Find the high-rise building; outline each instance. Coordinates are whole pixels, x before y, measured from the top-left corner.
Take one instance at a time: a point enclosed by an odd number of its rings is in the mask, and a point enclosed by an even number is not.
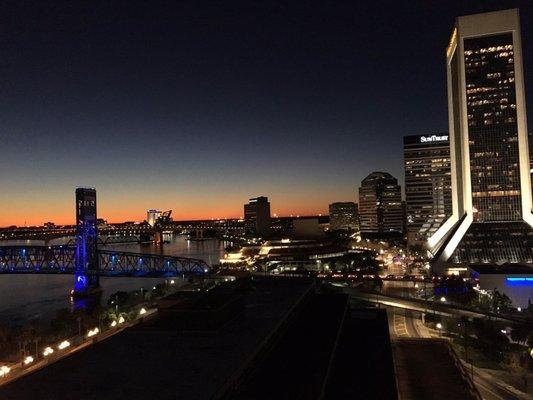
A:
[[[407,238],[409,244],[425,243],[429,237],[433,235],[442,224],[452,213],[451,193],[450,148],[447,133],[431,135],[416,135],[404,137],[404,158]]]
[[[359,228],[357,204],[353,202],[336,202],[329,205],[330,231],[340,230],[358,230]]]
[[[97,245],[98,239],[97,222],[96,191],[94,188],[76,188],[76,260],[75,283],[75,293],[79,295],[87,293],[88,288],[97,287],[99,283],[99,263]]]
[[[271,219],[270,218],[270,204],[267,197],[261,196],[259,197],[250,199],[249,203],[244,205],[244,210],[245,230],[247,235],[267,236],[270,232]]]
[[[528,135],[529,150],[530,164],[530,173],[532,179],[533,177],[533,141],[530,135]],[[533,178],[532,181],[533,182]],[[533,187],[533,183],[532,184]]]
[[[155,226],[155,224],[158,218],[162,216],[162,211],[161,211],[153,209],[147,211],[147,222],[151,227]]]
[[[427,242],[434,256],[434,266],[439,271],[450,264],[487,263],[496,264],[533,262],[533,223],[528,141],[526,118],[519,16],[517,9],[458,17],[447,50],[448,104],[451,154],[453,214]]]
[[[362,235],[374,237],[385,237],[391,234],[400,234],[403,232],[404,220],[404,215],[401,197],[401,188],[398,184],[397,179],[388,173],[384,172],[373,172],[363,180],[359,189],[359,212],[360,230]]]

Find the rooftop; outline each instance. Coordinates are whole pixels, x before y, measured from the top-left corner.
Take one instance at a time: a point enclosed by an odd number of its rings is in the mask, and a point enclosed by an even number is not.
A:
[[[533,266],[525,264],[513,264],[509,263],[501,265],[487,264],[473,264],[469,265],[470,269],[481,275],[491,274],[512,275],[517,274],[524,275],[533,275]]]
[[[298,279],[255,279],[252,283],[252,289],[243,295],[243,311],[229,322],[215,330],[186,331],[169,328],[160,324],[143,324],[126,330],[19,380],[0,388],[0,399],[34,399],[37,392],[41,400],[74,399],[90,399],[147,398],[170,399],[180,398],[193,399],[210,399],[259,346],[293,306],[311,286],[309,281]]]

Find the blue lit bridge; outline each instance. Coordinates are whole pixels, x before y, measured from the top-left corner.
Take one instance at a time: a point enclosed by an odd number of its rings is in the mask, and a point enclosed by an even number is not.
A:
[[[22,246],[0,246],[0,273],[61,273],[74,275],[74,295],[79,296],[87,296],[92,289],[99,287],[99,276],[179,276],[187,274],[203,274],[209,272],[209,267],[203,260],[183,257],[147,253],[147,254],[102,249],[106,244],[142,240],[148,233],[142,231],[136,232],[130,231],[125,235],[115,235],[105,238],[99,236],[97,221],[96,192],[95,188],[77,188],[75,193],[76,197],[76,224],[75,231],[63,230],[57,233],[64,237],[75,232],[75,238],[66,245]],[[162,227],[158,221],[155,228],[156,241],[161,242]],[[153,229],[145,225],[145,229]]]
[[[208,273],[209,267],[204,260],[184,257],[98,249],[99,276],[176,276]],[[0,246],[0,273],[29,273],[72,274],[76,273],[76,246]]]

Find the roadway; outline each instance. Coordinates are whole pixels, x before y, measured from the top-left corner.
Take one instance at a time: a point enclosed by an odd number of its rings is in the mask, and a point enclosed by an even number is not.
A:
[[[489,318],[496,321],[507,322],[521,322],[514,319],[506,317],[494,315],[489,315],[484,313],[457,307],[446,303],[427,301],[419,299],[381,293],[362,292],[356,288],[344,287],[344,292],[350,295],[352,299],[369,302],[386,306],[412,310],[425,313],[430,312],[437,315],[452,317],[462,316],[472,318]]]
[[[383,298],[379,303],[386,308],[387,312],[390,336],[392,341],[411,338],[437,339],[441,336],[439,332],[433,329],[426,327],[422,322],[422,315],[423,311],[410,309],[408,308],[409,302],[399,306],[387,304],[389,302]],[[473,366],[473,381],[484,400],[533,400],[533,396],[524,393],[517,390],[500,379],[486,369],[481,369]],[[472,365],[463,361],[463,365],[467,371],[472,371]],[[365,293],[366,299],[375,304],[376,300],[375,296],[369,298]],[[394,299],[395,304],[398,299]]]

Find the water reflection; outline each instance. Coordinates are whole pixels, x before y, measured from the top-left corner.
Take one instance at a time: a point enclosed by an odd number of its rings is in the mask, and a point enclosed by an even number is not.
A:
[[[73,275],[26,274],[0,275],[0,322],[20,323],[32,319],[47,319],[53,317],[56,311],[63,308],[71,308],[70,292],[73,285]],[[202,259],[211,265],[218,263],[224,252],[224,243],[214,239],[202,241],[189,241],[186,236],[175,235],[164,238],[170,241],[162,246],[135,243],[123,244],[115,244],[104,248],[109,249],[115,249],[119,251],[127,251],[188,257]],[[137,290],[142,287],[149,288],[164,281],[164,278],[101,277],[100,281],[102,292],[101,301],[105,302],[111,294],[117,291],[128,291]],[[16,240],[18,241],[0,242],[0,245],[45,245],[44,241],[36,241]],[[57,239],[46,244],[56,245],[65,243],[70,239]]]

